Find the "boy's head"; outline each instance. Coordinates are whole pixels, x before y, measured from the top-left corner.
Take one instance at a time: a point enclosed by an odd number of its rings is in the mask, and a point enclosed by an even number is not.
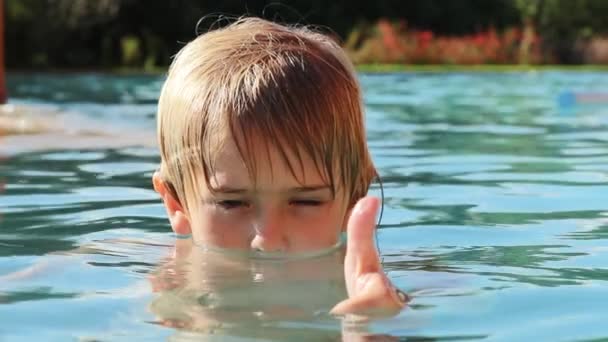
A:
[[[330,38],[303,27],[288,27],[255,18],[246,18],[220,29],[202,35],[185,46],[176,56],[161,93],[158,110],[158,135],[162,159],[160,171],[155,176],[155,187],[162,194],[175,232],[191,232],[197,242],[240,248],[250,244],[258,249],[302,250],[321,247],[335,241],[350,207],[365,194],[376,173],[368,151],[365,137],[360,89],[352,66],[342,49]],[[290,236],[278,237],[278,247],[256,246],[255,238],[266,239],[268,222],[275,218],[281,218],[283,230],[290,230],[289,226],[304,224],[317,226],[300,233],[310,235],[329,230],[322,242],[312,242],[296,248]],[[248,226],[242,229],[227,226]],[[325,230],[323,225],[333,225]]]

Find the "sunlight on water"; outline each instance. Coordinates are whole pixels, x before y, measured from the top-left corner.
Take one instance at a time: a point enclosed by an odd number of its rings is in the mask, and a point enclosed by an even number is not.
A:
[[[528,341],[607,340],[605,318],[608,314],[608,212],[605,199],[608,188],[608,107],[579,105],[561,108],[557,96],[565,91],[592,92],[608,87],[606,73],[537,72],[493,74],[405,74],[360,75],[365,92],[369,145],[384,182],[385,206],[378,237],[385,267],[393,282],[413,297],[410,307],[395,317],[366,323],[330,317],[329,310],[345,296],[340,250],[289,260],[278,258],[246,258],[241,255],[200,248],[187,260],[175,255],[174,242],[163,208],[149,181],[160,160],[154,142],[156,100],[163,80],[155,76],[68,75],[9,75],[9,91],[14,105],[29,108],[28,118],[51,119],[47,128],[0,140],[0,179],[5,183],[0,203],[0,340],[193,340],[248,341],[253,340],[302,341],[352,339],[371,334],[378,339]]]

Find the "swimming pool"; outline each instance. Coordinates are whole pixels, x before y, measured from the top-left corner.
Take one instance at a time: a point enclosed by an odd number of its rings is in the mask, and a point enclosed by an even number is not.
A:
[[[562,105],[557,99],[562,92],[597,92],[608,88],[608,73],[547,71],[492,74],[442,73],[360,74],[365,93],[369,144],[384,181],[385,209],[378,237],[386,269],[394,283],[414,296],[410,307],[394,318],[372,322],[368,328],[372,334],[415,340],[570,341],[608,339],[608,213],[608,105]],[[204,335],[222,340],[337,340],[342,332],[341,322],[321,314],[304,319],[287,315],[271,316],[259,311],[249,312],[251,319],[233,321],[221,328],[196,331],[160,323],[158,310],[171,309],[182,315],[179,296],[159,298],[153,278],[171,253],[173,240],[161,205],[149,181],[159,159],[153,143],[155,104],[163,79],[159,76],[117,76],[98,74],[11,74],[8,79],[12,103],[47,112],[62,123],[63,132],[42,136],[30,135],[0,140],[0,177],[6,184],[0,198],[0,340],[136,340],[197,339]],[[262,299],[311,300],[315,285],[298,281],[268,290],[263,281],[252,291]],[[214,298],[199,296],[185,311],[204,306]],[[310,303],[306,310],[324,309],[322,303]],[[233,293],[233,298],[243,298],[243,293]]]

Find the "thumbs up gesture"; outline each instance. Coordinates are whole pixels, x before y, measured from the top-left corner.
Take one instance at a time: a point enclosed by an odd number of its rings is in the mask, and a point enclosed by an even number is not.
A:
[[[334,306],[330,313],[337,315],[353,314],[371,316],[388,316],[395,315],[403,309],[409,300],[407,295],[394,287],[383,271],[379,255],[374,242],[374,232],[376,224],[376,216],[381,202],[375,197],[364,197],[356,204],[351,213],[347,226],[347,245],[344,268],[348,298]]]

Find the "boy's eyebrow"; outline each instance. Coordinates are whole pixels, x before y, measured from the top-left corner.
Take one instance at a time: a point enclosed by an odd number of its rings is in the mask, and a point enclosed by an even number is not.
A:
[[[294,192],[298,193],[303,192],[310,192],[324,190],[331,190],[331,187],[328,185],[316,185],[314,186],[308,186],[298,187],[290,189],[290,192]]]
[[[230,194],[237,194],[246,193],[249,191],[246,189],[232,188],[224,186],[221,186],[214,189],[214,192]]]
[[[306,192],[311,192],[325,190],[331,190],[331,187],[328,185],[315,185],[311,186],[304,186],[300,187],[290,188],[287,192],[299,193]],[[250,192],[250,190],[241,188],[233,188],[225,186],[221,186],[213,190],[215,192],[227,194],[242,194]]]

